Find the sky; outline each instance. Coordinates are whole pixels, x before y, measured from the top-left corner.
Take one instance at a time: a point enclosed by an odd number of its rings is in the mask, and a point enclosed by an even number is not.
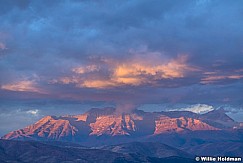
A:
[[[122,1],[104,0],[81,0],[39,0],[35,1],[25,0],[0,0],[0,135],[15,129],[21,128],[33,122],[46,115],[81,114],[93,107],[104,107],[113,106],[125,112],[135,108],[142,108],[147,111],[175,109],[179,110],[186,107],[197,106],[201,104],[207,108],[225,106],[232,114],[243,112],[243,2],[239,0],[232,1],[218,0],[211,1],[207,0],[163,0],[126,0]]]

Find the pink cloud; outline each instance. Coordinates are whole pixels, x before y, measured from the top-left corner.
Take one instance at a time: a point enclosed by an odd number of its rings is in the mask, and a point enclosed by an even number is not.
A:
[[[22,80],[24,81],[20,81],[12,83],[6,84],[1,86],[1,89],[12,91],[25,92],[32,92],[41,93],[45,93],[44,91],[37,87],[37,85],[35,81],[34,81]]]
[[[241,79],[243,78],[243,75],[238,74],[230,75],[218,75],[214,73],[211,73],[214,75],[210,75],[210,74],[201,79],[201,83],[204,84],[209,84],[214,83],[227,79],[232,79],[236,80]]]

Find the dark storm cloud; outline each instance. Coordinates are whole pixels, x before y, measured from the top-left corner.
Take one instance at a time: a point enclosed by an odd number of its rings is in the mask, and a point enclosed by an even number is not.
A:
[[[67,100],[88,101],[130,102],[139,103],[179,102],[194,103],[202,102],[209,103],[213,102],[218,103],[224,102],[239,103],[243,100],[241,95],[243,74],[243,28],[243,5],[242,1],[210,1],[206,0],[190,1],[149,1],[143,0],[121,1],[67,1],[1,1],[0,14],[0,73],[1,77],[0,82],[1,87],[0,94],[5,99],[9,99],[38,98],[63,99]],[[131,73],[128,77],[124,79],[124,72]],[[117,70],[122,70],[123,74],[113,73]],[[187,56],[185,60],[177,59],[183,56]],[[76,71],[85,69],[84,74]],[[92,65],[99,65],[97,69]]]

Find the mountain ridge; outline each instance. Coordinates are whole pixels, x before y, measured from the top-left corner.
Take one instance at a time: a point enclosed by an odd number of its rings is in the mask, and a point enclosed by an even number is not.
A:
[[[189,111],[153,112],[146,112],[138,110],[135,110],[129,113],[117,113],[114,108],[106,108],[102,109],[94,108],[82,114],[63,116],[48,116],[44,117],[35,123],[24,128],[9,133],[3,136],[2,139],[31,140],[53,140],[75,142],[81,142],[90,137],[97,137],[104,136],[115,137],[119,136],[135,138],[150,136],[169,133],[176,133],[196,131],[203,131],[220,130],[231,129],[240,124],[229,117],[221,110],[214,110],[204,114],[197,114]]]

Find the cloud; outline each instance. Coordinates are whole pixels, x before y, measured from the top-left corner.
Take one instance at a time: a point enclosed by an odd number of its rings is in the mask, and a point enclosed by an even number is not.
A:
[[[204,72],[200,83],[205,84],[214,84],[218,83],[231,82],[243,79],[243,71],[241,69],[237,69],[231,72],[211,71],[213,72]]]
[[[215,109],[214,107],[209,105],[203,104],[194,104],[196,105],[192,105],[185,108],[181,107],[183,108],[178,108],[173,110],[169,110],[172,111],[179,110],[186,111],[190,111],[195,113],[202,114],[206,113]]]
[[[98,65],[93,64],[84,66],[80,66],[72,69],[73,73],[71,77],[63,77],[54,81],[53,83],[74,84],[78,87],[97,88],[107,88],[127,86],[137,86],[150,84],[154,85],[159,84],[159,81],[168,79],[172,79],[181,78],[185,77],[187,73],[193,71],[198,70],[192,66],[191,66],[186,63],[187,59],[187,55],[181,55],[176,58],[172,59],[164,59],[159,52],[154,54],[146,55],[136,55],[131,57],[124,60],[116,60],[110,59],[102,64]]]
[[[29,92],[44,93],[41,89],[38,88],[36,82],[34,81],[22,80],[24,81],[13,82],[15,83],[6,84],[1,86],[1,89],[12,91],[23,92]]]
[[[33,110],[30,110],[26,111],[26,113],[36,116],[39,114],[39,110],[37,109]]]
[[[187,56],[183,55],[180,56],[174,59],[172,59],[168,61],[164,61],[159,58],[156,59],[158,60],[151,59],[148,54],[148,58],[139,59],[135,59],[127,63],[123,63],[119,65],[116,67],[114,75],[118,81],[125,83],[134,83],[140,85],[138,84],[145,83],[152,83],[153,81],[165,79],[170,79],[181,78],[185,77],[186,73],[189,71],[195,71],[196,69],[186,63],[187,59]],[[132,81],[135,80],[134,82]]]
[[[99,71],[100,69],[100,67],[94,64],[95,65],[91,65],[84,67],[78,67],[73,69],[73,73],[74,72],[78,74],[82,74],[92,72]]]
[[[243,86],[242,81],[243,57],[242,53],[243,31],[243,25],[241,8],[242,1],[229,2],[225,1],[169,1],[126,0],[121,2],[108,0],[94,1],[45,1],[31,1],[27,0],[21,1],[14,0],[10,2],[0,2],[0,43],[2,43],[0,53],[4,53],[0,59],[0,76],[5,78],[0,78],[0,96],[7,100],[13,99],[21,101],[23,96],[29,99],[33,99],[33,94],[41,100],[48,98],[53,100],[88,101],[101,101],[105,102],[116,101],[135,101],[139,103],[187,102],[192,103],[199,103],[224,102],[241,104],[243,100],[241,94]],[[39,76],[39,80],[32,80],[33,73]],[[48,97],[39,95],[43,90],[48,93]],[[16,81],[30,81],[20,84]],[[206,74],[211,71],[215,74]]]
[[[221,81],[225,81],[225,79],[230,79],[234,80],[241,79],[243,78],[243,75],[231,75],[227,76],[209,76],[202,79],[201,83],[205,84],[216,83]]]

